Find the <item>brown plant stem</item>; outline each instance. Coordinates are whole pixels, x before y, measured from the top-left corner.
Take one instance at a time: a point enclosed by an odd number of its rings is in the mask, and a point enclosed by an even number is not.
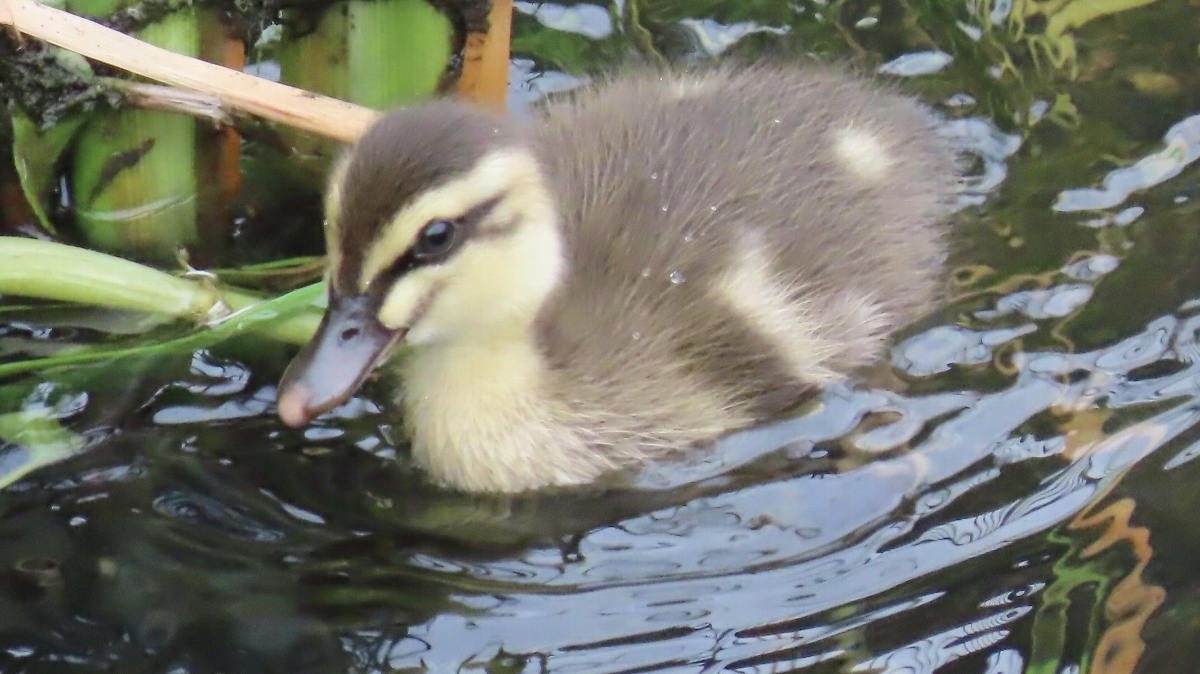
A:
[[[463,52],[463,66],[458,85],[458,93],[461,98],[473,101],[499,112],[504,112],[507,106],[508,76],[513,6],[513,0],[492,0],[492,7],[488,17],[489,29],[487,33],[472,33],[468,35]]]

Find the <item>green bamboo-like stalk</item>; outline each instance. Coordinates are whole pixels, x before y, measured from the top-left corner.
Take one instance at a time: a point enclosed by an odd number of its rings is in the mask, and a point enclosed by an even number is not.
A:
[[[347,41],[349,21],[343,5],[339,3],[329,7],[300,35],[285,33],[278,54],[281,81],[306,90],[320,93],[344,100],[350,100],[350,88],[346,65],[349,59]]]
[[[347,40],[349,56],[348,69],[350,101],[365,106],[384,109],[410,103],[433,92],[446,68],[451,52],[452,27],[446,17],[423,0],[354,0],[349,3]]]
[[[6,237],[0,239],[0,256],[5,262],[0,268],[0,294],[57,300],[116,309],[161,313],[173,316],[200,319],[219,301],[216,289],[207,289],[196,283],[127,260],[80,248],[42,241]]]
[[[203,323],[218,322],[226,313],[244,311],[264,303],[266,298],[226,287],[218,287],[208,279],[195,280],[179,277],[120,258],[89,250],[45,241],[0,237],[0,294],[62,301],[109,308],[162,314]],[[307,342],[314,334],[320,318],[318,309],[313,307],[301,313],[284,316],[275,322],[263,321],[263,335],[298,345]],[[321,284],[306,288],[308,302],[322,294]]]
[[[311,30],[297,37],[286,34],[278,55],[282,80],[289,84],[366,106],[382,109],[402,105],[427,96],[435,90],[451,55],[453,28],[448,19],[424,0],[348,0],[330,5],[321,15]]]
[[[293,26],[292,32],[285,35],[278,53],[282,82],[372,108],[384,109],[397,107],[428,96],[434,92],[452,54],[453,27],[446,17],[423,0],[347,0],[326,7],[311,29],[302,33]],[[337,152],[333,141],[290,133],[290,140],[301,153],[325,163]]]
[[[201,181],[214,180],[211,176],[198,176],[197,122],[190,117],[157,111],[125,110],[95,116],[79,134],[70,181],[71,195],[79,227],[89,245],[101,249],[161,261],[172,259],[179,245],[194,246],[201,242],[198,220]],[[201,48],[201,32],[197,9],[183,6],[136,34],[143,40],[188,56],[198,56]],[[104,16],[124,6],[122,0],[71,0],[69,10],[88,16]]]

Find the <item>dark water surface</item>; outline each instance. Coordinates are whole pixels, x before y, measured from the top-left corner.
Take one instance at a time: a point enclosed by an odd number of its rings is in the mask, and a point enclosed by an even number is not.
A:
[[[0,494],[0,670],[7,672],[758,672],[1183,673],[1200,671],[1200,535],[1200,289],[1200,6],[1190,0],[909,1],[623,0],[611,5],[517,3],[514,107],[574,86],[633,51],[675,59],[789,54],[845,57],[903,83],[946,116],[942,130],[975,158],[954,225],[951,289],[945,310],[900,336],[887,361],[853,385],[832,388],[808,416],[736,436],[689,464],[653,466],[623,486],[512,499],[456,496],[423,485],[369,399],[383,399],[379,387],[306,432],[284,429],[273,416],[274,384],[290,353],[257,353],[251,344],[229,344],[211,352],[85,368],[21,390],[23,410],[51,409],[87,438],[88,450],[71,461],[39,470]],[[94,317],[13,322],[0,313],[0,356],[39,354],[51,343],[105,339],[118,330]],[[0,461],[16,461],[22,448],[9,444]]]

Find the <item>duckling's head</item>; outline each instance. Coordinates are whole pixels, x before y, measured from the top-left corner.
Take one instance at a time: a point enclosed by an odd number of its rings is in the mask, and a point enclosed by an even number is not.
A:
[[[563,261],[554,205],[524,131],[512,121],[456,102],[441,101],[405,108],[383,117],[335,167],[325,196],[328,308],[317,334],[290,365],[280,385],[278,410],[283,422],[298,427],[347,400],[397,344],[427,347],[458,340],[489,340],[524,334],[561,275]]]

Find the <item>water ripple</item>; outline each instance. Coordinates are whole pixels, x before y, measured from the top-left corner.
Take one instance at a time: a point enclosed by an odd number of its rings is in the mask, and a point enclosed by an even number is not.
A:
[[[993,347],[1038,330],[1034,324],[1028,324],[1014,328],[1004,328],[987,331],[975,331],[958,326],[940,326],[906,340],[893,351],[892,362],[893,366],[912,376],[923,377],[947,371],[953,365],[978,365],[991,361]]]
[[[267,526],[239,512],[218,500],[198,494],[179,491],[170,491],[153,500],[154,511],[173,519],[186,521],[191,524],[217,530],[234,537],[257,542],[274,542],[283,539],[283,532]]]
[[[987,668],[983,674],[1023,674],[1025,671],[1025,663],[1023,658],[1018,651],[1011,649],[1006,649],[989,655],[987,663]]]
[[[1003,611],[938,634],[856,666],[851,672],[880,672],[916,674],[931,674],[948,663],[997,644],[1009,636],[1009,631],[1001,628],[1031,611],[1030,606],[1022,606]]]
[[[985,320],[991,320],[1018,312],[1031,319],[1061,318],[1068,315],[1086,303],[1093,294],[1092,286],[1084,284],[1067,284],[1043,290],[1030,290],[1017,292],[1002,298],[997,302],[994,310],[980,310],[975,313],[976,317]]]
[[[1082,188],[1065,190],[1060,193],[1053,207],[1055,211],[1068,212],[1112,208],[1124,202],[1133,192],[1148,189],[1180,174],[1184,168],[1200,157],[1200,115],[1193,115],[1172,126],[1164,136],[1164,148],[1139,160],[1131,166],[1114,170],[1104,177],[1102,188]]]
[[[1151,363],[1175,357],[1170,347],[1181,328],[1194,326],[1169,315],[1153,320],[1144,330],[1109,347],[1086,353],[1026,353],[1013,358],[1018,371],[1008,389],[969,398],[919,397],[831,388],[821,409],[812,415],[779,425],[777,437],[818,442],[845,431],[872,410],[889,410],[917,420],[942,419],[914,451],[837,474],[800,476],[701,499],[593,532],[581,542],[582,561],[557,568],[554,580],[542,576],[530,581],[572,589],[568,594],[524,595],[518,600],[528,618],[515,625],[483,617],[489,635],[510,650],[537,650],[537,643],[570,643],[570,635],[558,632],[550,618],[567,611],[589,616],[589,633],[606,640],[632,636],[628,626],[666,618],[661,602],[720,595],[724,600],[673,614],[678,625],[709,625],[741,635],[714,645],[681,638],[680,649],[740,671],[761,671],[766,665],[796,667],[847,655],[837,649],[801,646],[882,618],[881,609],[854,612],[838,621],[814,619],[833,608],[871,600],[889,589],[1048,530],[1073,517],[1152,451],[1200,424],[1200,395],[1190,371],[1131,381],[1129,373]],[[921,673],[1005,641],[1009,625],[1028,614],[1027,598],[1043,589],[1046,581],[1033,580],[982,599],[981,608],[1009,607],[854,666],[860,671],[905,668]],[[1188,402],[1128,425],[1097,441],[1081,442],[1067,434],[1039,438],[1016,430],[1027,420],[1050,409],[1074,409],[1106,390],[1120,406],[1155,399],[1146,392],[1161,389],[1191,381]],[[1005,470],[1020,463],[1045,475],[1036,488],[1014,500],[917,529],[935,514],[1001,478]],[[447,640],[475,637],[429,625],[435,652]],[[991,666],[1000,673],[1013,665],[1012,656],[995,657]],[[897,437],[911,437],[911,422],[899,423]],[[911,609],[904,604],[890,604],[888,617]],[[1082,369],[1088,377],[1066,380],[1062,376]],[[910,515],[898,518],[907,497]],[[735,536],[738,555],[727,555]]]

